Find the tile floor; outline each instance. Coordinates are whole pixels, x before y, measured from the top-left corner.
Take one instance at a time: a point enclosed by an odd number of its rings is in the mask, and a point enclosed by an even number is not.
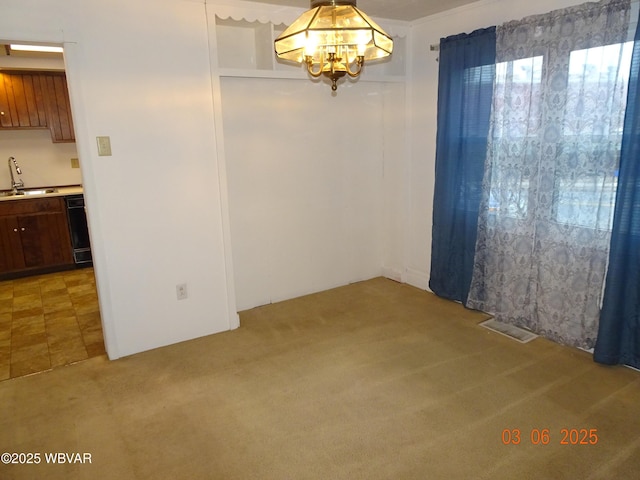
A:
[[[75,270],[0,282],[0,381],[50,369],[105,354],[93,267]]]

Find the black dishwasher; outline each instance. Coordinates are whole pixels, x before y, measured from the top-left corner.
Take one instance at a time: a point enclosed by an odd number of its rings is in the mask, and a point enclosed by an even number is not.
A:
[[[92,259],[89,235],[86,216],[84,198],[82,194],[65,196],[67,208],[70,231],[73,249],[73,254],[75,263],[78,267],[83,266],[92,266]]]

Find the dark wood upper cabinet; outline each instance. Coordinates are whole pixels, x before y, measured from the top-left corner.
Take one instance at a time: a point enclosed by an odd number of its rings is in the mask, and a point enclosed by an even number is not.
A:
[[[41,74],[40,76],[43,86],[48,125],[54,142],[75,142],[75,137],[66,77],[64,74]]]
[[[65,142],[75,142],[75,137],[65,73],[52,72],[12,73],[0,73],[0,128],[20,129],[25,128],[49,128],[54,143]]]
[[[0,73],[0,126],[7,128],[43,128],[47,126],[46,110],[40,75],[36,74],[12,74]]]

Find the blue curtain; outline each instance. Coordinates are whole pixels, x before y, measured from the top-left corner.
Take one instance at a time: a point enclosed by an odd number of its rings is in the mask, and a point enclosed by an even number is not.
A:
[[[445,298],[466,302],[472,275],[478,217],[488,137],[495,72],[496,33],[495,26],[468,34],[456,35],[442,39],[440,44],[436,158],[432,242],[431,269],[429,286],[434,293]]]
[[[640,77],[640,28],[636,33],[632,62],[622,143],[618,183],[609,258],[609,264],[600,319],[598,336],[594,352],[594,361],[605,364],[626,364],[640,369]]]

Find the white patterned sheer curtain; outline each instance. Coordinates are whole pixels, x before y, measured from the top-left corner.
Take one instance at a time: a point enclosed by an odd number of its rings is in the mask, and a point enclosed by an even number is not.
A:
[[[629,70],[633,44],[629,41],[630,0],[610,0],[581,5],[508,23],[497,29],[497,62],[490,133],[473,277],[467,306],[494,314],[498,320],[526,328],[561,343],[588,349],[594,346],[598,328],[599,309],[608,253]]]

